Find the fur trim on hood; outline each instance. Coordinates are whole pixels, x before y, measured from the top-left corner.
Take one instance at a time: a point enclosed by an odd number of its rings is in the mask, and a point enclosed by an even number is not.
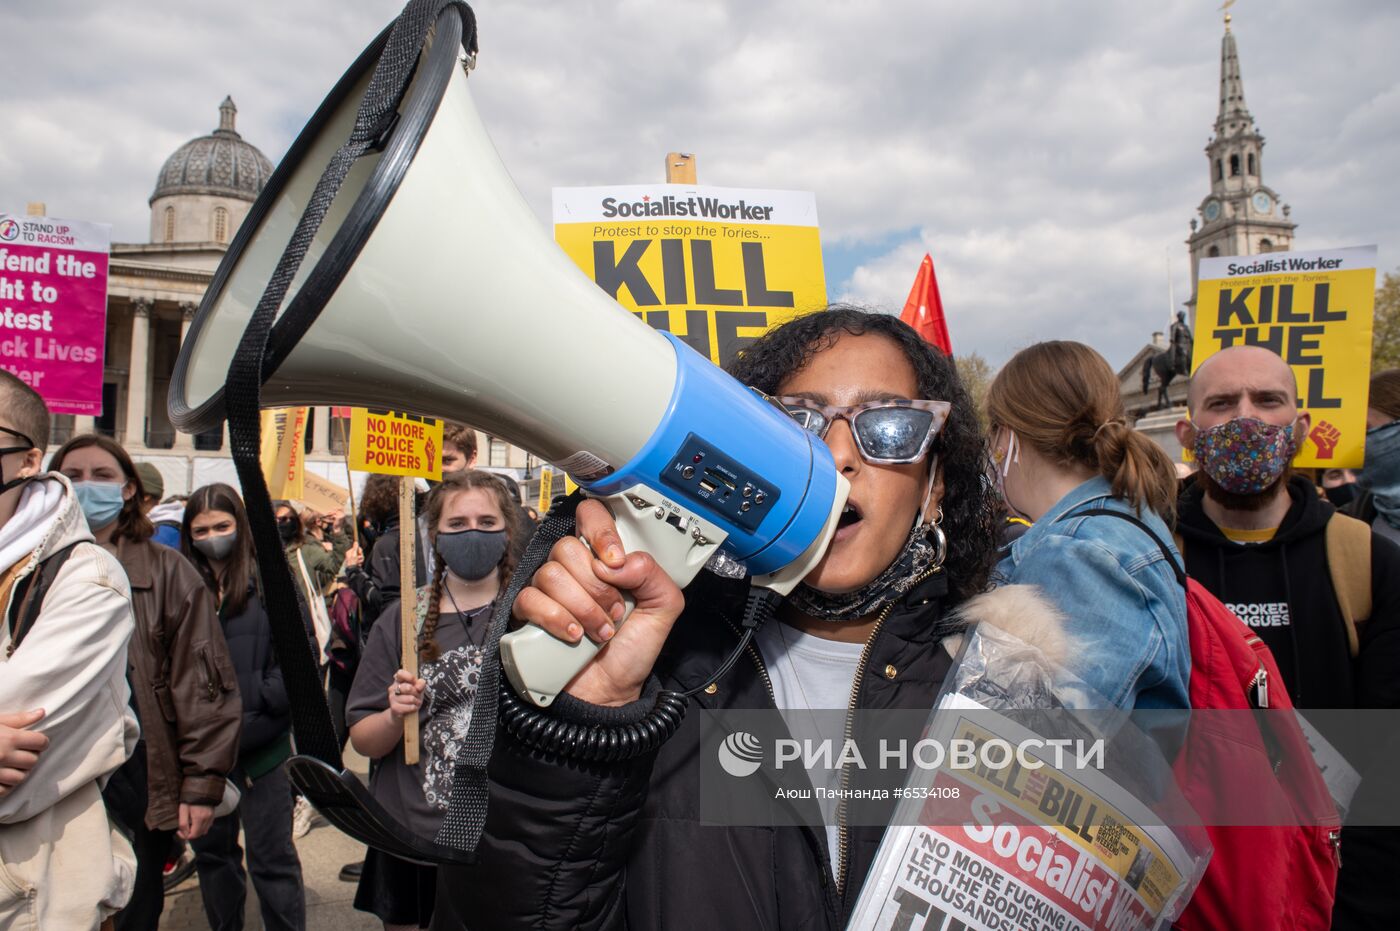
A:
[[[964,622],[964,630],[980,624],[998,629],[1041,653],[1052,667],[1063,667],[1068,653],[1068,638],[1065,631],[1065,616],[1035,585],[1006,585],[969,599],[960,606],[956,616]],[[963,637],[961,633],[948,638],[945,643],[955,657],[962,646]]]

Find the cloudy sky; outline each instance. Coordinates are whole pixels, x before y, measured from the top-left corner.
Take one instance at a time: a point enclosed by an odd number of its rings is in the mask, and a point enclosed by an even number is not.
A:
[[[819,207],[830,297],[899,308],[925,250],[934,256],[956,351],[977,350],[996,363],[1034,339],[1082,338],[1120,366],[1168,319],[1168,259],[1177,301],[1189,296],[1188,223],[1209,187],[1204,147],[1216,116],[1221,22],[1217,0],[1114,3],[1079,0],[915,0],[911,2],[489,2],[476,3],[483,51],[471,84],[496,146],[543,223],[548,222],[550,187],[658,181],[666,150],[695,151],[702,184],[813,190]],[[0,12],[7,78],[0,105],[0,210],[22,211],[27,200],[43,200],[53,216],[109,222],[117,241],[145,241],[149,198],[162,161],[179,145],[216,127],[219,100],[230,93],[239,106],[238,129],[275,162],[343,69],[400,7],[396,0],[243,0],[238,2],[5,0]],[[1266,141],[1263,177],[1290,204],[1304,248],[1379,243],[1382,270],[1400,266],[1400,5],[1390,0],[1242,0],[1233,10],[1248,104]]]

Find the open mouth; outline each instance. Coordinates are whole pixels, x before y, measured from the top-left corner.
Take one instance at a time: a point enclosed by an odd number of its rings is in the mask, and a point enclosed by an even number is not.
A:
[[[838,532],[850,529],[862,520],[862,515],[858,505],[848,501],[842,511],[838,521],[837,528]]]

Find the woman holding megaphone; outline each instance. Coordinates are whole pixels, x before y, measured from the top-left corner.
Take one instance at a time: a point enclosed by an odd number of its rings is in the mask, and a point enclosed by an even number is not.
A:
[[[997,548],[984,436],[953,363],[893,316],[835,306],[781,325],[753,344],[730,370],[739,380],[777,398],[799,423],[825,440],[852,492],[827,555],[754,637],[757,648],[716,681],[713,673],[738,642],[748,583],[705,572],[682,593],[646,552],[625,552],[607,510],[588,500],[577,509],[578,536],[562,539],[516,601],[513,614],[570,641],[585,635],[605,645],[547,713],[577,723],[622,724],[643,719],[659,689],[699,692],[691,701],[706,709],[779,708],[792,729],[814,710],[931,709],[953,659],[943,640],[978,614]],[[541,927],[603,927],[840,928],[849,914],[885,829],[836,821],[825,827],[734,827],[700,823],[698,724],[692,714],[659,750],[611,763],[588,762],[530,749],[501,728],[490,767],[490,805],[476,867],[443,867],[434,927]],[[1040,603],[1022,592],[1020,605],[1032,623]],[[637,602],[624,625],[623,591]]]

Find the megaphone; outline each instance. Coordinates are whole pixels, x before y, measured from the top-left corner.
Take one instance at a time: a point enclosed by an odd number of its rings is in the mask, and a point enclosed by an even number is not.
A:
[[[394,409],[471,424],[555,463],[612,510],[626,549],[647,550],[682,587],[719,551],[743,563],[757,583],[786,594],[816,565],[829,543],[849,490],[824,443],[798,426],[782,408],[746,388],[675,337],[653,330],[604,294],[546,235],[502,165],[472,101],[458,11],[442,12],[392,121],[374,147],[351,167],[292,281],[268,344],[261,397],[264,406],[342,405]],[[177,358],[169,394],[171,422],[188,433],[210,429],[225,417],[224,381],[240,339],[327,164],[351,130],[381,49],[376,42],[349,68],[295,141],[253,207],[216,272]],[[590,640],[568,644],[533,626],[501,638],[502,663],[517,692],[541,707],[551,702],[598,649]],[[290,322],[304,301],[321,311],[302,333]]]

